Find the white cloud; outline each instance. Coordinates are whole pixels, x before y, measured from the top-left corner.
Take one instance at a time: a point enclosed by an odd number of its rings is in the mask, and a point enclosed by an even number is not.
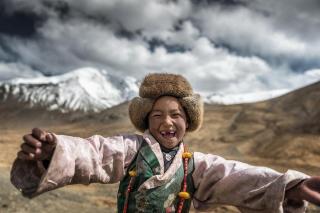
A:
[[[90,1],[82,0],[78,1],[72,0],[68,0],[71,7],[75,8],[87,14],[98,16],[106,17],[109,21],[115,25],[120,25],[126,29],[131,31],[142,30],[155,32],[161,32],[165,30],[171,29],[178,19],[186,18],[191,8],[191,5],[189,1],[181,0],[176,1],[156,0],[152,1],[148,0],[141,0],[137,1],[127,0],[98,0]]]
[[[17,53],[21,55],[23,62],[27,64],[32,64],[44,70],[50,69],[59,73],[68,71],[78,67],[93,66],[100,67],[102,66],[111,68],[115,71],[130,72],[135,70],[125,69],[128,67],[134,68],[141,65],[148,60],[148,54],[147,45],[139,41],[130,41],[124,38],[116,37],[114,33],[107,27],[87,21],[87,22],[75,19],[63,23],[53,18],[45,24],[39,31],[41,39],[35,40],[24,41],[11,38],[7,38],[7,43],[11,43]]]
[[[267,73],[271,72],[271,68],[262,60],[256,57],[241,57],[231,54],[224,49],[215,47],[207,38],[200,38],[194,42],[193,48],[190,52],[178,53],[167,53],[164,48],[158,48],[149,60],[149,67],[153,67],[158,71],[171,71],[185,75],[192,83],[196,90],[203,92],[210,90],[228,91],[229,90],[233,92],[243,92],[246,90],[251,89],[250,87],[233,90],[230,86],[238,81],[242,78],[245,82],[252,79],[255,76],[263,75]]]
[[[316,80],[320,80],[320,69],[311,69],[313,70],[309,70],[305,72],[305,75],[311,78],[314,78]]]
[[[204,34],[217,43],[223,43],[244,52],[276,57],[282,56],[289,57],[304,57],[307,50],[307,45],[304,41],[284,33],[279,29],[274,29],[270,18],[249,9],[241,7],[227,10],[220,7],[215,7],[211,8],[204,8],[194,15],[194,17],[201,28]]]
[[[288,34],[298,37],[303,40],[308,41],[315,40],[319,40],[318,36],[320,24],[320,16],[319,9],[320,5],[318,0],[303,0],[305,1],[297,0],[271,0],[267,1],[261,0],[252,1],[248,0],[247,3],[250,9],[253,10],[263,11],[269,15],[271,23],[275,28],[280,30]]]
[[[23,64],[17,63],[0,63],[0,81],[5,81],[13,78],[22,77],[29,78],[42,76],[42,74]]]

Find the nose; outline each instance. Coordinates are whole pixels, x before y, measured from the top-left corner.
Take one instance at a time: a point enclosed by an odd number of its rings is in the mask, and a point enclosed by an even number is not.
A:
[[[168,115],[164,117],[163,124],[167,126],[172,126],[173,124],[171,117]]]

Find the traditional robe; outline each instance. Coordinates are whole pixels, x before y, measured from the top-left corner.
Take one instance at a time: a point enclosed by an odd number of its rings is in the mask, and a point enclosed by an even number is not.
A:
[[[45,192],[70,184],[111,183],[119,182],[125,177],[128,167],[136,155],[143,141],[145,141],[159,162],[158,172],[139,186],[139,191],[151,190],[168,183],[174,177],[177,170],[181,167],[183,148],[182,143],[168,170],[164,172],[164,164],[163,155],[159,144],[147,130],[143,135],[133,134],[123,135],[106,138],[96,135],[86,139],[61,135],[56,135],[57,145],[47,170],[41,161],[27,161],[16,159],[11,170],[11,181],[26,197],[33,197]],[[258,167],[235,161],[228,160],[216,155],[195,152],[193,157],[194,161],[194,170],[192,176],[195,189],[193,196],[193,205],[196,210],[208,210],[219,205],[234,205],[242,212],[249,213],[276,213],[289,212],[296,213],[305,212],[307,202],[299,207],[291,206],[285,197],[285,191],[309,177],[297,171],[290,170],[283,174],[266,167]]]

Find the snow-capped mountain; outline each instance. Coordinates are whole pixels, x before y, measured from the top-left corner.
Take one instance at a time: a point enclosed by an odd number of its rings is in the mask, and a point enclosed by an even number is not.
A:
[[[137,80],[131,77],[126,77],[120,78],[110,74],[102,69],[102,71],[92,68],[82,68],[62,75],[49,77],[40,77],[24,79],[20,78],[13,79],[9,81],[0,83],[0,91],[3,95],[2,99],[5,100],[11,97],[19,101],[28,103],[32,106],[37,105],[43,106],[50,110],[54,110],[57,109],[63,112],[75,111],[77,110],[86,112],[91,111],[97,112],[121,103],[128,100],[137,95],[138,91],[138,84]]]
[[[50,110],[58,110],[64,112],[78,111],[89,112],[89,111],[98,112],[129,100],[138,95],[139,81],[132,77],[125,77],[121,78],[111,74],[104,70],[100,70],[93,68],[81,68],[62,75],[47,77],[44,76],[32,78],[18,78],[8,81],[0,83],[0,100],[4,101],[8,99],[13,99],[23,103],[27,103],[32,106],[42,106]],[[206,103],[213,104],[230,104],[247,103],[265,100],[274,98],[290,91],[283,88],[283,90],[276,90],[265,92],[261,92],[242,94],[231,94],[227,95],[219,93],[200,93]]]

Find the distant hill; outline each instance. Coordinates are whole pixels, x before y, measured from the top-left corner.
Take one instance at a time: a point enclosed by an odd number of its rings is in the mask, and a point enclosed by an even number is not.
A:
[[[222,146],[225,154],[242,158],[248,156],[263,157],[274,161],[280,164],[285,164],[289,161],[298,165],[306,165],[319,167],[320,155],[320,82],[318,82],[285,95],[267,101],[250,104],[243,104],[223,106],[206,105],[206,110],[205,123],[199,134],[202,140],[215,144],[215,150]],[[195,136],[193,140],[197,140],[199,136]]]

